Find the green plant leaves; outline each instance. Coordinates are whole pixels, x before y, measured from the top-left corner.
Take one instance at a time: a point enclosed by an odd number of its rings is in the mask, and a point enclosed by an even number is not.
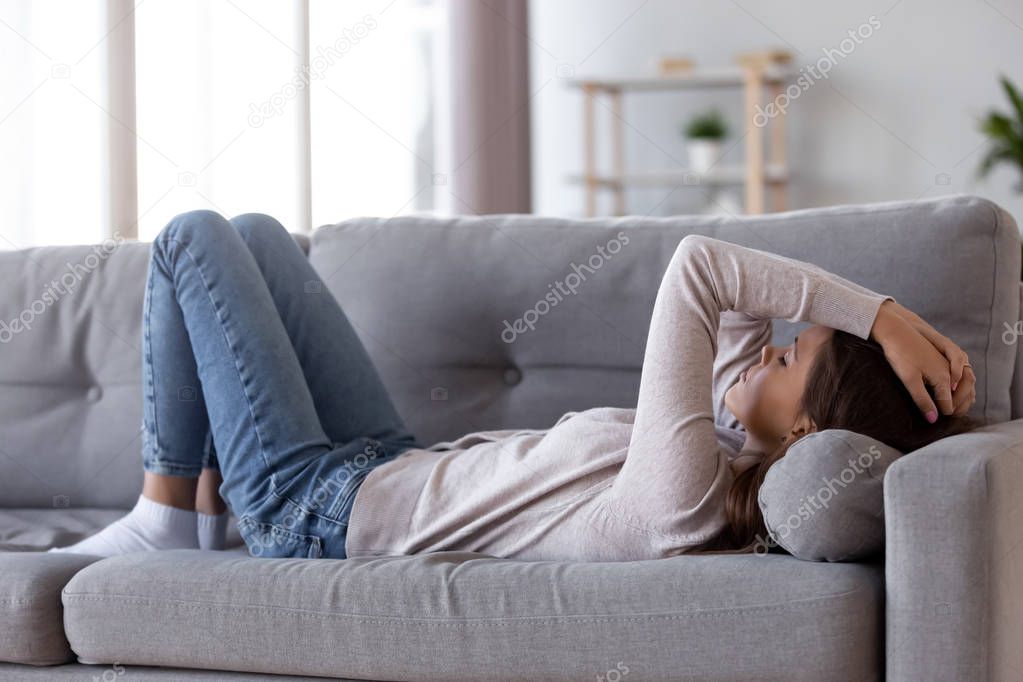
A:
[[[1007,77],[1001,75],[999,79],[1003,89],[1012,106],[1012,111],[1009,115],[998,111],[991,111],[980,121],[979,129],[988,139],[989,145],[978,167],[978,177],[985,177],[993,167],[1001,163],[1008,163],[1017,167],[1022,176],[1014,189],[1023,193],[1023,98]]]

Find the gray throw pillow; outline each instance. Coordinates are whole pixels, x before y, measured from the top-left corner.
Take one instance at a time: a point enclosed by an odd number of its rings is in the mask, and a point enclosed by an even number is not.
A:
[[[760,539],[756,552],[767,552],[774,544],[781,547],[797,558],[816,561],[854,561],[880,552],[884,545],[884,515],[883,478],[888,466],[901,456],[900,452],[875,439],[845,430],[832,429],[808,434],[790,447],[786,455],[769,469],[757,498],[771,538]]]

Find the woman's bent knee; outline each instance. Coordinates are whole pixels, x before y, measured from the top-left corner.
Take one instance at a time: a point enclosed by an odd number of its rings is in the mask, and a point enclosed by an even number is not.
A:
[[[218,230],[231,229],[230,225],[224,217],[214,211],[203,209],[199,209],[179,214],[170,220],[155,239],[153,244],[158,244],[173,241],[189,243],[201,238],[215,234]]]
[[[291,236],[279,221],[269,215],[257,213],[247,213],[232,218],[230,222],[250,247],[264,244],[272,247],[276,245],[289,244],[293,241]]]

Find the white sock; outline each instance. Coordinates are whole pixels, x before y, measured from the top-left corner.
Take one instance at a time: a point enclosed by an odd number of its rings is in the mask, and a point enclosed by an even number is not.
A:
[[[48,551],[85,554],[106,557],[138,551],[169,549],[198,549],[196,512],[177,508],[162,504],[140,495],[135,507],[128,514],[97,533],[69,547],[55,548]]]
[[[199,548],[206,550],[223,550],[225,546],[229,512],[226,511],[220,514],[212,515],[197,511],[197,527]]]

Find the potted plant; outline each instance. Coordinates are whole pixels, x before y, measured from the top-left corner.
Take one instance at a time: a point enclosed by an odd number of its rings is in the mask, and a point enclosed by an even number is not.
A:
[[[1009,114],[991,110],[980,122],[979,129],[988,137],[989,147],[981,161],[978,171],[979,177],[984,178],[995,165],[1005,162],[1016,167],[1021,175],[1015,188],[1019,192],[1023,192],[1023,98],[1006,76],[1002,75],[998,78],[1012,106]]]
[[[979,177],[985,177],[995,165],[1006,162],[1020,170],[1021,176],[1015,189],[1023,193],[1023,98],[1010,81],[1003,74],[999,79],[1012,107],[1009,114],[991,110],[980,123],[980,130],[988,137],[989,147],[981,162],[978,172]]]
[[[693,117],[684,127],[683,131],[687,141],[686,147],[691,171],[702,174],[707,172],[719,158],[721,154],[721,143],[727,135],[728,127],[720,110],[716,109]]]

